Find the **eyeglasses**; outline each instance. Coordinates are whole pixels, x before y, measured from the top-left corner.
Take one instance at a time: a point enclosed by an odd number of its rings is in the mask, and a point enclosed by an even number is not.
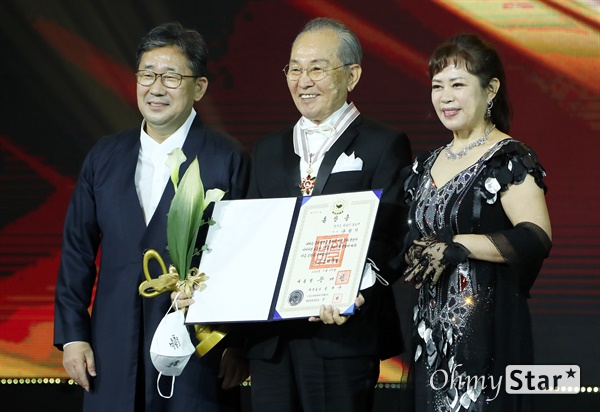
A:
[[[193,78],[201,76],[189,75],[182,75],[174,72],[156,73],[152,71],[148,70],[141,70],[134,73],[136,74],[137,82],[141,85],[147,87],[153,85],[157,78],[160,77],[163,85],[168,88],[173,89],[177,88],[181,85],[183,78]]]
[[[302,68],[295,66],[286,65],[283,69],[283,72],[287,79],[291,81],[298,81],[304,71],[310,79],[314,81],[319,81],[326,77],[327,73],[334,70],[351,65],[353,63],[348,63],[329,69],[324,69],[318,66],[310,66],[306,68]]]

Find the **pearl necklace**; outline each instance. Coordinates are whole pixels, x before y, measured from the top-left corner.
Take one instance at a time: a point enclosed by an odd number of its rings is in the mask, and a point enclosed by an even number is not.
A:
[[[450,147],[453,146],[454,140],[445,147],[446,157],[450,160],[456,160],[461,158],[466,155],[467,152],[475,147],[479,146],[483,144],[487,141],[488,136],[495,127],[495,124],[491,124],[493,125],[485,132],[483,136],[468,145],[461,150],[457,154],[451,151]]]

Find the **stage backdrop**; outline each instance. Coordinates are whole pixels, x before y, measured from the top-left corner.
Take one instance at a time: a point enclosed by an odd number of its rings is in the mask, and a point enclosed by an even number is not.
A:
[[[293,38],[309,18],[327,16],[341,19],[357,33],[364,47],[363,77],[350,97],[363,113],[407,132],[416,153],[449,142],[452,136],[441,125],[431,107],[427,63],[429,54],[440,41],[460,32],[477,32],[496,45],[505,61],[508,87],[515,113],[511,135],[534,147],[547,171],[548,203],[553,224],[554,247],[533,289],[531,302],[538,362],[548,364],[580,364],[582,386],[600,385],[600,269],[599,167],[600,93],[600,14],[598,1],[469,1],[331,0],[303,1],[217,0],[113,1],[3,0],[0,4],[0,30],[3,40],[3,62],[0,66],[3,97],[0,127],[0,377],[3,383],[48,378],[65,380],[60,352],[52,346],[53,296],[60,253],[63,218],[84,155],[101,136],[124,128],[139,127],[141,119],[135,101],[134,54],[139,38],[153,26],[175,20],[202,32],[210,47],[209,90],[196,108],[206,122],[240,139],[250,151],[254,142],[266,134],[296,121],[299,116],[290,98],[283,73]],[[406,285],[395,285],[405,336],[410,336],[410,310],[415,293]],[[380,381],[390,383],[405,382],[407,355],[384,363]]]

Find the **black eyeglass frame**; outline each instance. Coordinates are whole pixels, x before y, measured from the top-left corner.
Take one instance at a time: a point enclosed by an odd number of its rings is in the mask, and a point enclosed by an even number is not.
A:
[[[156,81],[159,76],[162,84],[166,87],[170,89],[176,89],[180,87],[182,83],[184,78],[196,78],[202,76],[194,75],[183,75],[175,72],[171,72],[157,73],[151,70],[143,69],[144,70],[139,70],[135,72],[136,78],[137,83],[145,87],[149,87],[153,85]],[[148,84],[144,84],[140,82],[140,73],[151,73],[155,76],[152,82]],[[169,75],[179,80],[177,86],[170,86],[166,84],[163,75]]]

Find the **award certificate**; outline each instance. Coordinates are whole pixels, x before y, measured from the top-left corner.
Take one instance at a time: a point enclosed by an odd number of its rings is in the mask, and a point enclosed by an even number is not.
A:
[[[206,243],[208,248],[202,255],[199,270],[208,276],[205,290],[194,292],[195,303],[189,307],[186,323],[212,323],[268,321],[318,316],[321,305],[332,305],[348,316],[354,312],[354,302],[359,289],[382,190],[289,198],[221,201],[216,204],[212,217],[217,223],[209,228]]]

